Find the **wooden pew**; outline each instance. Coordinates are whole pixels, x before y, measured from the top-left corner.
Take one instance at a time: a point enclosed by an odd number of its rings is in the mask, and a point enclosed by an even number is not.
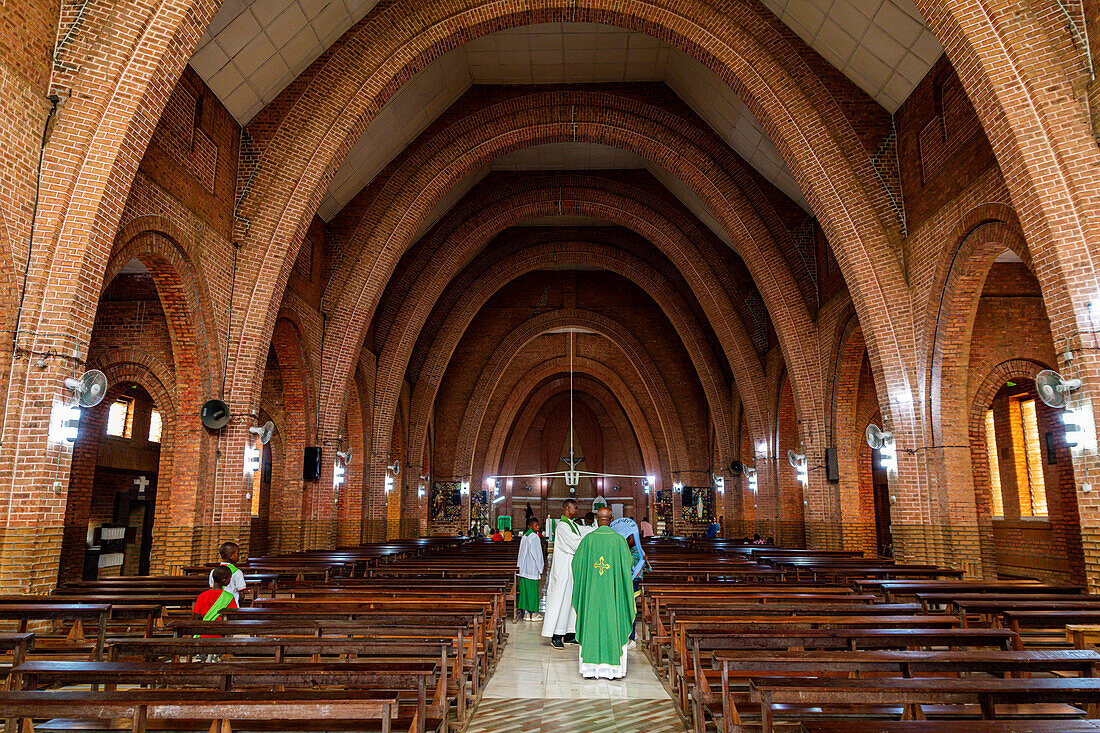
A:
[[[25,662],[13,671],[20,674],[26,690],[91,683],[106,685],[152,685],[173,687],[208,687],[224,691],[257,688],[349,688],[358,691],[415,690],[415,724],[408,729],[424,733],[428,714],[426,692],[429,682],[434,683],[438,670],[434,662],[407,662],[395,659],[365,662],[319,663],[198,663],[176,662],[133,663],[129,662]],[[436,708],[434,718],[442,719],[441,711]]]
[[[1083,611],[1100,611],[1100,597],[1092,596],[1082,596],[1073,600],[1033,600],[1030,596],[1018,597],[1006,599],[995,599],[953,600],[952,606],[961,621],[966,624],[972,616],[989,625],[1001,625],[1004,621],[1004,614],[1009,613],[1044,611],[1066,612]],[[1064,625],[1056,624],[1060,635]]]
[[[1055,594],[1076,595],[1084,592],[1084,587],[1077,585],[1058,585],[1046,584],[1030,581],[916,581],[894,580],[854,580],[853,584],[859,593],[883,593],[888,603],[896,598],[914,597],[919,593],[967,593],[1012,594]]]
[[[1033,720],[987,721],[970,720],[964,721],[875,721],[870,729],[866,720],[826,720],[822,721],[803,721],[801,729],[804,733],[878,733],[1095,733],[1100,730],[1100,722],[1088,720]]]
[[[1070,672],[1089,677],[1095,676],[1100,654],[1073,650],[1033,652],[1009,652],[996,650],[946,651],[791,651],[749,652],[738,650],[720,650],[713,653],[712,668],[721,671],[721,687],[720,698],[708,687],[700,687],[693,700],[693,718],[696,722],[696,731],[702,733],[701,722],[706,711],[718,702],[725,731],[742,723],[738,702],[732,694],[731,680],[735,677],[783,676],[792,673],[803,673],[810,676],[836,676],[858,674],[887,674],[906,678],[933,675],[955,675],[961,672],[1006,675],[1011,673]]]
[[[951,678],[924,677],[911,679],[895,678],[853,679],[847,678],[752,678],[750,682],[750,699],[761,705],[761,726],[763,733],[771,733],[775,730],[773,710],[776,705],[834,706],[839,705],[979,705],[983,719],[995,719],[997,704],[1067,703],[1072,704],[1095,704],[1100,702],[1100,678],[1010,679],[983,677]]]
[[[478,627],[485,631],[482,642],[487,644],[491,657],[495,659],[504,637],[504,617],[503,596],[488,596],[475,594],[449,595],[445,598],[433,597],[408,597],[416,592],[411,591],[401,598],[378,597],[368,593],[347,591],[293,599],[259,599],[253,607],[248,609],[231,610],[228,617],[248,618],[255,617],[264,612],[287,614],[292,613],[308,614],[317,617],[330,618],[337,614],[357,618],[369,611],[395,613],[405,615],[437,612],[442,604],[449,612],[474,614],[477,618]]]
[[[673,616],[671,623],[673,644],[669,655],[670,663],[669,678],[677,676],[676,661],[681,675],[692,669],[688,657],[690,648],[689,635],[700,634],[742,634],[754,632],[825,630],[852,628],[860,628],[880,630],[918,628],[951,628],[957,626],[957,619],[945,616],[922,616],[918,615],[884,616],[839,615],[823,616],[724,616],[694,613],[682,616]],[[673,688],[678,690],[678,684],[674,682]]]
[[[1100,595],[1079,595],[1059,593],[1030,593],[1022,595],[1018,593],[1005,594],[994,592],[975,593],[929,592],[915,593],[916,600],[921,603],[926,612],[935,612],[941,609],[945,612],[950,612],[954,607],[956,601],[1000,602],[1008,601],[1034,603],[1047,602],[1062,603],[1100,603]]]
[[[454,699],[459,722],[466,721],[466,699],[467,671],[462,662],[463,650],[454,636],[409,636],[366,638],[248,637],[135,639],[110,641],[107,654],[109,661],[189,661],[199,654],[215,654],[238,659],[268,659],[279,664],[291,658],[305,658],[321,663],[323,657],[354,660],[377,657],[400,657],[408,661],[433,661],[439,664],[439,684],[432,695],[432,704],[440,707],[445,718],[450,699]]]
[[[356,625],[389,626],[440,624],[451,626],[459,625],[468,627],[479,652],[484,651],[486,672],[488,660],[495,659],[498,649],[496,645],[497,637],[491,630],[486,612],[482,609],[428,611],[425,606],[405,607],[396,612],[390,607],[359,609],[355,603],[350,603],[343,607],[335,606],[332,611],[309,610],[287,610],[272,608],[227,609],[223,616],[225,621],[272,621],[282,623],[315,623],[321,625],[317,635],[324,635],[324,628],[328,628],[330,633],[339,633],[334,629],[352,627]]]
[[[11,669],[25,661],[29,653],[34,647],[35,636],[31,633],[0,633],[0,654],[11,655],[11,664],[2,669],[3,673],[7,678],[8,688],[15,688],[20,685],[19,678],[11,675]]]
[[[1072,624],[1094,624],[1100,622],[1100,610],[1076,609],[1067,610],[1019,611],[1005,611],[1000,614],[1004,626],[1011,629],[1021,635],[1021,649],[1024,643],[1023,632],[1029,632],[1028,641],[1032,644],[1042,644],[1050,641],[1055,632],[1057,641],[1062,641],[1065,637],[1065,626]]]
[[[371,623],[362,621],[253,619],[240,619],[220,622],[186,621],[171,622],[168,628],[177,638],[205,634],[224,636],[274,636],[303,635],[323,639],[327,633],[337,638],[376,638],[388,636],[406,637],[412,635],[432,636],[445,635],[456,639],[457,648],[467,650],[462,658],[464,671],[469,674],[473,695],[478,695],[488,670],[486,655],[478,653],[474,632],[468,624],[445,625],[447,620],[418,617],[414,619],[383,617]]]
[[[331,727],[354,722],[361,731],[376,722],[381,733],[390,733],[399,708],[397,696],[392,692],[356,691],[243,691],[223,692],[207,690],[129,690],[122,692],[0,691],[0,717],[19,719],[21,733],[33,733],[33,719],[71,718],[101,720],[130,719],[134,733],[144,733],[149,725],[169,721],[194,721],[209,725],[212,732],[229,733],[231,724],[243,722],[277,722],[301,726],[322,722]],[[420,733],[417,727],[409,727],[410,733]]]
[[[107,626],[112,606],[104,604],[18,604],[0,605],[0,621],[18,622],[18,633],[26,633],[30,622],[35,621],[58,621],[73,622],[74,626],[70,631],[70,639],[75,642],[83,641],[83,624],[91,622],[95,629],[95,639],[92,651],[96,659],[102,659]],[[42,639],[36,639],[36,645],[42,649]]]
[[[1008,629],[915,628],[887,629],[876,628],[788,629],[777,628],[773,630],[730,633],[727,628],[717,632],[699,631],[691,633],[687,641],[691,649],[690,659],[685,663],[692,672],[691,680],[700,679],[699,689],[710,689],[712,679],[720,681],[722,676],[707,673],[706,668],[715,669],[710,659],[727,651],[741,651],[753,654],[762,654],[807,649],[829,652],[918,649],[940,647],[1009,651],[1013,646],[1016,634]],[[682,687],[677,690],[682,710],[694,717],[690,691]],[[708,705],[722,701],[715,696],[710,696]],[[669,675],[676,671],[669,668]]]

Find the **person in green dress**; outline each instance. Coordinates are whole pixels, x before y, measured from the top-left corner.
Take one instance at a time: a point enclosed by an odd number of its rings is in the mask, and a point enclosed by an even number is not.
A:
[[[584,536],[578,546],[572,562],[574,582],[572,604],[577,615],[576,636],[580,646],[580,672],[586,678],[618,679],[626,675],[627,645],[635,617],[632,577],[633,560],[626,540],[609,527],[612,519],[611,509],[603,506],[597,514],[598,528]]]
[[[516,605],[527,621],[540,621],[544,618],[539,612],[539,582],[544,569],[544,557],[542,544],[539,534],[539,521],[532,516],[528,519],[526,532],[521,540],[517,561],[517,592]]]

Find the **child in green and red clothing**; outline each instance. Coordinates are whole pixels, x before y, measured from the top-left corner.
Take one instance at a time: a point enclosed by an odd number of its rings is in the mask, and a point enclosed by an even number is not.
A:
[[[226,587],[230,582],[233,572],[225,565],[218,565],[211,571],[210,581],[213,587],[200,594],[193,606],[193,615],[203,621],[214,622],[222,620],[222,611],[228,608],[238,608],[236,598]],[[214,662],[220,661],[220,655],[214,654],[197,656],[199,661]],[[199,638],[220,638],[216,635],[203,635]]]
[[[229,568],[231,575],[229,582],[225,585],[225,589],[232,593],[238,604],[240,603],[240,592],[246,589],[246,584],[243,573],[236,565],[239,561],[240,551],[239,544],[232,542],[223,542],[219,549],[220,565]],[[209,585],[214,588],[213,572],[210,573]]]

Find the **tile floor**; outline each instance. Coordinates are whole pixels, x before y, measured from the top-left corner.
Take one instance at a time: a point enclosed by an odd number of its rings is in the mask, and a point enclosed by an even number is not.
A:
[[[509,638],[467,733],[507,733],[522,731],[545,733],[571,731],[578,733],[609,731],[616,733],[662,733],[685,730],[665,688],[656,676],[646,656],[639,650],[628,651],[627,676],[620,680],[584,680],[579,673],[578,648],[570,645],[563,651],[554,651],[540,634],[542,624],[522,622],[509,625]]]

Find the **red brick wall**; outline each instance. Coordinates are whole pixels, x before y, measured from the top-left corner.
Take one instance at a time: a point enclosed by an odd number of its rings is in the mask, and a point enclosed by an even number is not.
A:
[[[0,300],[3,304],[2,322],[14,324],[16,276],[24,270],[33,204],[38,158],[50,104],[47,100],[52,52],[56,37],[59,3],[48,0],[27,0],[0,5],[0,121],[0,172]],[[5,351],[10,350],[10,334],[4,333],[1,342]],[[0,359],[4,364],[0,377],[7,378],[8,359]]]
[[[984,521],[988,522],[991,512],[989,478],[984,429],[984,411],[994,409],[1005,519],[992,519],[993,547],[997,571],[1029,575],[1055,582],[1080,582],[1083,577],[1079,521],[1073,469],[1059,412],[1036,401],[1049,518],[1019,518],[1017,476],[1008,415],[1009,397],[1024,395],[1035,399],[1034,382],[1025,375],[1004,375],[1004,364],[1028,359],[1032,373],[1057,361],[1038,282],[1023,263],[996,263],[988,273],[976,315],[970,352],[971,448],[975,470],[975,486]],[[1050,463],[1045,438],[1048,431],[1054,439],[1054,463]],[[1010,377],[1017,387],[1004,386]]]
[[[174,89],[139,168],[151,179],[223,237],[229,238],[237,174],[240,127],[217,98],[192,69],[188,66]]]
[[[800,547],[805,545],[806,531],[804,520],[804,487],[797,478],[795,469],[790,466],[787,456],[789,450],[806,455],[806,460],[810,469],[822,472],[820,456],[808,455],[800,440],[800,432],[789,379],[784,373],[778,395],[776,440],[778,461],[779,490],[777,520],[766,534],[774,537],[778,544],[790,547]]]
[[[988,168],[996,165],[992,150],[957,75],[945,56],[941,58],[896,113],[895,121],[898,137],[898,152],[908,228],[910,232],[919,228],[935,210],[946,204],[972,185],[974,178]]]

